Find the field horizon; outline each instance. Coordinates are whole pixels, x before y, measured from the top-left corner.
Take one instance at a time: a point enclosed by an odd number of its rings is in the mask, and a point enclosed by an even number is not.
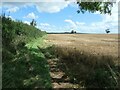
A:
[[[84,50],[88,52],[88,49],[92,54],[92,52],[96,52],[97,54],[110,55],[117,57],[118,57],[118,44],[119,40],[118,38],[118,34],[48,34],[47,33],[48,37],[46,41],[47,42],[51,42],[49,43],[64,47],[65,46],[74,48]]]
[[[77,33],[65,32],[45,32],[48,34],[94,34],[92,35],[97,34],[97,35],[101,34],[99,35],[104,34],[110,35],[108,34],[113,35],[119,35],[120,33],[107,33],[109,34],[105,33],[83,33],[77,32]]]

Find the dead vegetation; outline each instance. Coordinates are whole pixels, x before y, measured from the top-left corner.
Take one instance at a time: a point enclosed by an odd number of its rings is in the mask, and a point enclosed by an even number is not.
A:
[[[114,59],[116,59],[111,56],[104,56],[98,55],[100,56],[96,55],[90,54],[86,52],[77,50],[75,49],[59,47],[55,47],[55,52],[56,56],[58,56],[60,60],[64,66],[64,68],[62,65],[61,69],[65,71],[67,75],[71,77],[71,81],[72,79],[74,83],[78,83],[84,87],[114,87],[118,85],[117,79],[118,80],[119,78],[119,72],[117,70],[118,66],[116,66],[114,60]]]
[[[108,41],[112,39],[115,39],[116,41],[117,37],[115,35],[107,36],[110,39],[105,38],[106,35],[92,35],[88,35],[87,39],[84,37],[87,35],[81,35],[83,36],[78,35],[65,35],[64,37],[61,35],[50,35],[52,36],[48,36],[47,44],[49,40],[49,43],[54,44],[54,46],[52,46],[52,54],[56,56],[59,60],[60,61],[59,68],[60,69],[65,72],[66,75],[70,77],[70,82],[78,84],[82,87],[89,88],[106,88],[104,87],[111,88],[118,88],[119,84],[120,77],[120,73],[119,71],[120,67],[118,63],[119,57],[118,59],[117,48],[117,42],[115,43],[110,43],[102,41],[103,40],[107,39]],[[99,47],[104,48],[100,50],[101,49]],[[81,36],[83,38],[80,38]],[[79,36],[79,38],[77,37]],[[85,46],[86,44],[86,48]],[[113,45],[114,47],[112,47]],[[84,38],[86,39],[83,39]],[[80,39],[80,42],[79,40]],[[115,48],[115,51],[114,49]]]
[[[48,37],[46,41],[48,44],[48,42],[55,45],[62,47],[66,47],[75,48],[78,50],[84,50],[85,52],[94,53],[92,54],[110,55],[116,57],[118,57],[118,35],[112,34],[107,35],[105,34],[48,34]]]

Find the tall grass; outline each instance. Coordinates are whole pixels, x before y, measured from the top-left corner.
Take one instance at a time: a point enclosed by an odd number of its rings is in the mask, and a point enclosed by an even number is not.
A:
[[[46,33],[34,27],[23,23],[19,21],[14,21],[9,18],[2,16],[0,19],[2,19],[2,23],[0,23],[1,26],[2,24],[2,87],[3,89],[10,88],[32,88],[50,88],[51,86],[51,79],[49,73],[49,69],[47,61],[43,54],[37,47],[39,45],[43,45],[43,41],[42,43],[43,37]]]
[[[3,82],[2,87],[5,88],[33,88],[31,89],[40,88],[50,88],[51,86],[51,79],[49,73],[49,67],[47,61],[43,55],[43,53],[38,49],[30,47],[32,48],[23,47],[25,48],[22,48],[16,56],[12,56],[12,53],[11,55],[9,51],[8,53],[9,57],[5,57],[4,55],[4,58],[6,61],[5,60],[3,64],[2,77],[3,75],[2,80],[2,84]],[[7,52],[6,50],[5,54]]]
[[[66,72],[66,73],[71,79],[73,83],[77,83],[83,86],[83,87],[102,88],[107,87],[114,88],[118,87],[118,79],[120,79],[120,72],[118,71],[118,67],[120,66],[116,66],[116,63],[114,61],[118,60],[118,58],[115,58],[111,56],[97,55],[91,53],[91,54],[84,51],[77,50],[76,48],[61,47],[55,46],[54,47],[54,53],[60,60],[60,61],[64,66],[61,67],[62,70]]]

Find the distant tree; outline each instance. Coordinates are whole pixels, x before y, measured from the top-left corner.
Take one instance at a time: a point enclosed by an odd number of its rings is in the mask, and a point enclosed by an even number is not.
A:
[[[73,32],[76,33],[76,31]]]
[[[107,34],[111,32],[109,31],[111,30],[107,29],[105,30]]]
[[[71,33],[76,33],[76,31],[72,30]]]
[[[74,30],[72,30],[71,33],[74,33]]]
[[[33,19],[31,23],[30,24],[30,25],[35,26],[37,25],[35,20]]]

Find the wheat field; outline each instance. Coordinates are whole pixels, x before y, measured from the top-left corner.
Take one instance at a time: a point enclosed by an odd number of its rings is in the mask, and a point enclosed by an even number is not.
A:
[[[78,50],[84,51],[92,54],[99,55],[109,55],[114,57],[118,57],[118,35],[116,34],[48,34],[48,39],[47,37],[46,42],[50,42],[48,43],[56,45],[60,47],[65,47],[76,48]]]

